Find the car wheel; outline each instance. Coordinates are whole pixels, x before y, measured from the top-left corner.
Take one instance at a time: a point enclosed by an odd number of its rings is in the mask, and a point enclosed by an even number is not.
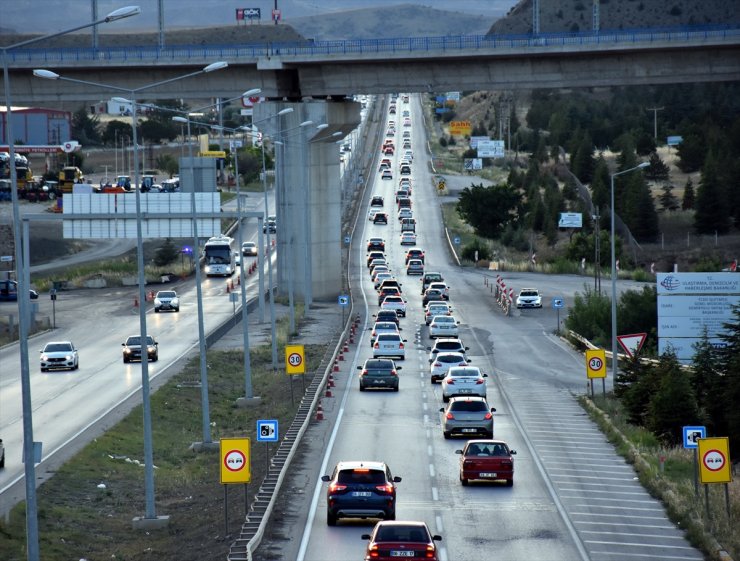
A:
[[[330,526],[336,526],[337,521],[337,517],[327,512],[327,525]]]
[[[152,362],[157,362],[158,360],[158,354],[154,355],[154,356],[152,360]]]
[[[362,392],[364,392],[366,388],[361,384],[360,383],[359,390]]]
[[[486,437],[489,439],[493,439],[493,431],[491,431],[486,433]]]
[[[74,370],[78,370],[79,368],[79,361],[75,364],[74,369]]]
[[[156,308],[154,309],[155,313],[159,313],[160,311],[160,309],[158,308]]]
[[[175,308],[174,311],[178,313],[179,313],[180,309],[179,311],[179,307],[177,308]]]
[[[125,356],[123,359],[123,363],[128,363],[130,362],[129,359],[128,360]]]
[[[430,382],[431,384],[435,384],[436,382],[436,378],[432,376],[431,378],[430,376]]]
[[[450,396],[447,396],[443,395],[443,401],[444,403],[448,403],[450,398],[448,397]]]
[[[396,516],[395,509],[394,511],[390,512],[386,515],[385,520],[392,520],[390,521],[396,520]]]
[[[44,367],[40,368],[40,370],[43,374],[43,372],[47,372],[49,370],[46,368],[42,368]]]
[[[513,479],[508,479],[510,480],[506,480],[506,486],[508,487],[512,487],[514,482],[513,483]]]
[[[399,391],[399,387],[397,386],[393,388],[394,393],[395,392],[398,392]]]
[[[3,452],[3,456],[0,459],[0,468],[3,468],[5,465],[5,455]]]
[[[469,480],[465,478],[460,475],[460,479],[462,486],[468,486]]]
[[[443,431],[443,435],[445,439],[450,439],[451,435],[452,434],[448,431]]]

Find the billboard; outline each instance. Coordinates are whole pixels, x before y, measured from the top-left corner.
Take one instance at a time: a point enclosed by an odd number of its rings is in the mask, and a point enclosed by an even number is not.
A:
[[[470,135],[472,130],[472,126],[470,121],[451,121],[450,123],[449,130],[451,135],[459,135],[461,136],[466,135]]]
[[[479,140],[477,144],[477,154],[478,158],[500,158],[504,157],[504,140],[491,140],[481,141]]]

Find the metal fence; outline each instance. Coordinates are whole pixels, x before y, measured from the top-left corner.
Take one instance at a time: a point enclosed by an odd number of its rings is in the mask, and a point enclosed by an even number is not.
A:
[[[109,62],[212,60],[247,60],[270,56],[323,58],[328,56],[461,51],[489,51],[509,49],[535,49],[565,47],[590,47],[680,42],[684,44],[688,41],[700,44],[709,40],[734,43],[740,39],[740,25],[708,25],[683,27],[593,31],[570,33],[517,34],[505,35],[459,35],[395,38],[334,40],[220,45],[177,45],[161,48],[157,46],[140,46],[85,48],[42,48],[14,49],[8,52],[8,65],[18,67],[40,63]]]

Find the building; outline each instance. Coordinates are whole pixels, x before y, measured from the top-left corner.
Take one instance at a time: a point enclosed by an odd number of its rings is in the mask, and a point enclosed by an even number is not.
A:
[[[19,145],[60,145],[72,138],[71,128],[72,112],[51,109],[24,107],[12,107],[14,144]],[[7,130],[7,106],[0,106],[0,145],[8,145]]]

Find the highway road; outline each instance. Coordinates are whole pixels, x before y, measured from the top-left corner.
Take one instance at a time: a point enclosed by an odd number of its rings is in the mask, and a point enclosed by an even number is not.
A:
[[[133,299],[139,294],[136,286],[59,292],[56,304],[56,328],[31,338],[28,343],[33,411],[34,440],[42,443],[42,465],[36,470],[41,479],[47,468],[53,471],[53,463],[59,460],[57,452],[64,452],[82,432],[96,425],[112,410],[138,392],[141,386],[141,367],[139,363],[122,364],[122,344],[127,336],[139,333],[139,315]],[[0,348],[0,433],[6,448],[6,466],[0,473],[0,512],[18,500],[17,489],[9,492],[23,477],[22,455],[23,431],[19,352],[17,343]],[[198,347],[197,306],[194,282],[178,282],[160,285],[162,289],[177,290],[181,300],[181,312],[155,314],[152,308],[148,310],[147,330],[159,343],[159,361],[149,364],[149,374],[153,384],[170,372],[181,357]],[[227,278],[203,276],[203,298],[205,332],[208,333],[231,316],[234,309],[227,291]],[[56,371],[40,374],[37,355],[46,342],[70,339],[79,350],[80,366],[79,371]],[[246,220],[244,241],[257,241],[257,220]],[[43,293],[38,301],[40,315],[52,317],[52,302]],[[257,298],[258,275],[248,276],[247,299]],[[247,211],[263,211],[263,196],[247,198]],[[16,303],[0,303],[0,311],[17,312]],[[156,291],[159,287],[150,286],[148,290]],[[246,258],[245,267],[252,260]]]
[[[330,473],[339,460],[382,460],[399,476],[396,519],[424,520],[433,532],[443,535],[439,559],[564,560],[698,560],[703,558],[668,519],[661,505],[640,486],[631,467],[618,455],[574,399],[586,391],[585,360],[554,334],[557,318],[549,304],[556,295],[572,303],[574,293],[593,280],[585,277],[505,274],[508,286],[537,286],[543,295],[544,309],[515,311],[512,317],[502,315],[483,280],[490,273],[452,266],[439,213],[439,201],[432,187],[419,101],[414,95],[410,104],[414,155],[412,196],[419,244],[426,252],[426,270],[441,272],[450,287],[450,300],[472,363],[488,373],[488,402],[495,407],[495,435],[517,450],[514,486],[459,484],[458,457],[454,451],[463,447],[464,439],[443,439],[439,410],[443,405],[439,385],[430,385],[426,346],[432,344],[423,321],[419,277],[407,277],[403,267],[405,248],[398,243],[400,227],[395,217],[394,192],[398,182],[398,151],[393,158],[393,181],[374,178],[369,195],[382,194],[391,217],[389,225],[373,225],[362,211],[353,236],[350,272],[353,292],[367,320],[348,368],[348,382],[339,388],[337,421],[323,448],[318,476]],[[365,240],[376,236],[385,238],[388,258],[402,283],[409,315],[401,320],[402,336],[408,340],[400,374],[400,392],[359,392],[356,367],[371,355],[367,329],[378,306],[365,263]],[[296,527],[282,530],[292,537],[284,557],[307,561],[362,559],[365,543],[360,536],[370,531],[375,521],[343,520],[329,528],[326,518],[326,486],[314,475],[305,492],[311,498],[300,543]],[[403,105],[399,96],[399,115],[389,117],[400,123]],[[293,496],[297,485],[288,485]]]

